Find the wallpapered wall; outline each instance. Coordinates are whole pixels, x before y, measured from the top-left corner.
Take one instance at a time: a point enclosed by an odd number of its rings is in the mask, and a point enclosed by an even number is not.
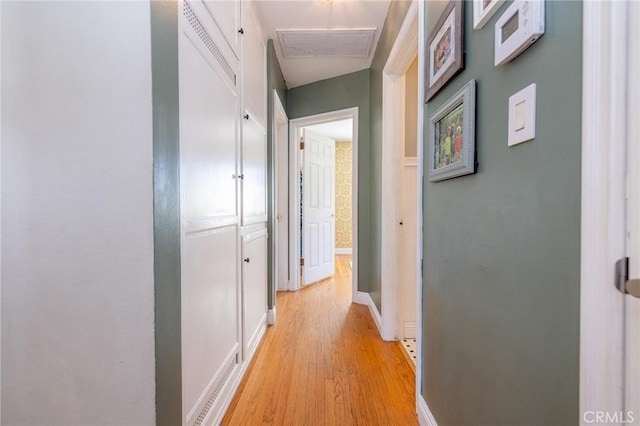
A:
[[[352,248],[352,146],[352,142],[339,142],[337,141],[335,145],[335,159],[336,163],[335,172],[335,244],[336,248]]]

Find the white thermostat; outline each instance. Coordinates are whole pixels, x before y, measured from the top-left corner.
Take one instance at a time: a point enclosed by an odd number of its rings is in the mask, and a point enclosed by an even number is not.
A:
[[[495,25],[495,67],[504,64],[512,60],[534,43],[545,31],[545,5],[544,0],[515,0],[508,9],[504,12]]]

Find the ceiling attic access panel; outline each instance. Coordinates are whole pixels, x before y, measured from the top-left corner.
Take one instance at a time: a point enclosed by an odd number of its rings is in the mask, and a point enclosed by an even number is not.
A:
[[[277,30],[278,37],[285,58],[336,57],[367,58],[372,51],[376,33],[376,28],[360,28],[356,29],[313,29]]]

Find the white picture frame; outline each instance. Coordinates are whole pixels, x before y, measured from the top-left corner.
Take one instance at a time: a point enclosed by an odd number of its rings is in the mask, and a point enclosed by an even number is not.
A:
[[[504,0],[473,0],[473,8],[474,30],[478,30],[483,28],[488,21],[497,11],[504,2]]]
[[[475,119],[476,101],[476,80],[472,80],[467,83],[430,116],[429,127],[430,148],[429,153],[429,180],[432,182],[445,180],[465,175],[476,173]]]
[[[545,4],[544,0],[515,0],[501,16],[495,24],[495,51],[494,62],[496,67],[503,65],[511,61],[519,55],[543,35],[545,31]]]
[[[516,145],[534,139],[536,134],[536,93],[537,85],[533,83],[510,97],[509,98],[508,129],[508,146]]]

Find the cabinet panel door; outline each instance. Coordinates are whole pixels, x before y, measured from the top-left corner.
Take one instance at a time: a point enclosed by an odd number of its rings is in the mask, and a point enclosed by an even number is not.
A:
[[[242,183],[242,205],[242,222],[243,226],[256,223],[265,222],[267,219],[266,179],[267,153],[267,148],[266,133],[253,118],[243,119],[242,164],[242,172],[243,176]]]
[[[229,359],[234,359],[240,349],[239,332],[238,287],[237,265],[239,261],[237,247],[237,226],[229,226],[221,229],[188,234],[183,240],[182,249],[182,322],[182,350],[184,409],[184,416],[198,408],[198,402],[212,391],[210,384],[219,382]]]
[[[192,426],[219,384],[225,382],[235,367],[241,349],[239,255],[237,191],[238,185],[235,178],[239,148],[240,102],[237,78],[239,63],[225,42],[219,30],[202,4],[184,2],[179,45],[180,200],[181,230],[181,289],[183,412],[186,423]],[[219,405],[213,405],[211,412],[221,409]]]
[[[179,89],[180,117],[181,213],[189,229],[211,225],[203,222],[214,220],[233,220],[237,215],[236,183],[235,179],[240,121],[239,104],[240,100],[235,75],[237,64],[229,55],[215,56],[211,48],[212,43],[218,46],[222,43],[213,23],[206,20],[206,11],[199,12],[197,2],[190,6],[185,2],[185,7],[192,8],[189,21],[184,23],[180,46],[180,74]],[[223,48],[217,52],[225,53]]]
[[[211,15],[220,29],[226,41],[233,50],[236,57],[240,58],[240,53],[241,35],[239,31],[241,27],[241,0],[205,0],[203,2]]]
[[[266,127],[267,121],[267,99],[266,46],[252,6],[249,2],[243,2],[243,25],[244,29],[243,42],[242,64],[243,74],[243,93],[244,107],[250,114],[254,116],[261,126]]]
[[[267,237],[266,228],[244,236],[242,249],[243,255],[242,281],[243,285],[243,358],[245,359],[258,343],[261,333],[266,325],[267,301]]]

